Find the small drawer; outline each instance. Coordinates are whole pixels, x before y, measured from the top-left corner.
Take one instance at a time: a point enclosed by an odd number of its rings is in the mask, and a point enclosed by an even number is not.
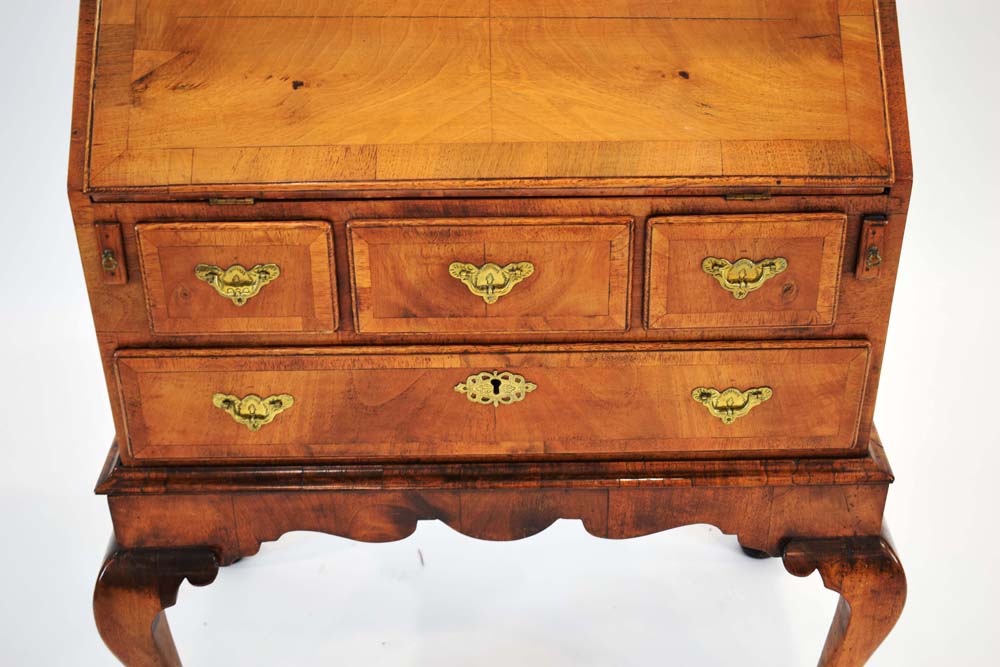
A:
[[[489,348],[475,353],[459,348],[344,348],[328,349],[121,351],[116,361],[131,456],[137,461],[183,462],[359,460],[474,459],[553,456],[679,458],[694,454],[728,456],[744,451],[758,455],[843,452],[853,449],[867,374],[869,347],[864,342],[800,342],[787,344],[596,345]]]
[[[846,215],[832,214],[785,214],[659,217],[649,220],[646,295],[646,324],[651,329],[794,327],[829,326],[834,323],[843,261]]]
[[[355,220],[348,224],[356,327],[360,333],[507,333],[604,330],[621,332],[627,328],[630,263],[631,218],[506,218],[494,219]]]
[[[146,223],[137,225],[139,253],[150,321],[154,333],[165,335],[302,333],[322,333],[335,331],[337,310],[331,227],[327,222],[284,222],[210,223]]]

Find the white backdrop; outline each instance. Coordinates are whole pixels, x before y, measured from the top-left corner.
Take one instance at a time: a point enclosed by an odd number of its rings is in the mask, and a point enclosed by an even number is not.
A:
[[[734,539],[700,525],[623,543],[595,540],[576,523],[562,522],[540,535],[518,543],[492,544],[464,538],[441,524],[423,524],[411,539],[388,545],[360,545],[324,535],[294,534],[264,548],[259,556],[222,571],[216,584],[201,590],[184,585],[170,621],[186,665],[370,665],[455,667],[472,665],[573,666],[681,665],[794,667],[815,664],[837,597],[823,588],[817,576],[800,580],[786,574],[778,561],[754,562],[739,554]],[[890,494],[887,515],[911,583],[908,606],[897,629],[870,664],[876,667],[927,665],[987,666],[998,661],[995,513],[999,502],[996,384],[999,372],[996,264],[1000,258],[997,36],[1000,11],[992,0],[899,0],[917,177],[876,418],[898,479]],[[0,665],[97,667],[116,664],[99,641],[90,616],[91,587],[111,528],[104,500],[90,494],[113,432],[65,193],[65,177],[77,8],[74,0],[1,0],[0,179],[4,194],[0,217],[0,554]]]

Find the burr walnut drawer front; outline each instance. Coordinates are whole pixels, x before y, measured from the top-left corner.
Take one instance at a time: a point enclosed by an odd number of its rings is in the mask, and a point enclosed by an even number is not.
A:
[[[360,333],[520,333],[528,331],[624,331],[627,326],[630,262],[631,218],[504,218],[488,219],[354,220],[348,225],[356,327]]]
[[[318,459],[465,459],[560,456],[609,458],[618,456],[671,457],[748,452],[770,455],[852,449],[866,380],[869,345],[857,342],[799,342],[792,344],[579,346],[464,349],[454,348],[340,348],[336,349],[121,351],[116,361],[131,456],[138,461],[174,462],[256,460],[299,462]]]
[[[834,323],[843,258],[846,218],[842,213],[655,217],[649,220],[646,308],[647,326],[652,329],[731,328],[829,326]]]
[[[190,223],[144,223],[137,226],[140,259],[152,331],[164,335],[303,333],[331,332],[336,329],[336,294],[333,264],[331,226],[325,222],[274,222]]]

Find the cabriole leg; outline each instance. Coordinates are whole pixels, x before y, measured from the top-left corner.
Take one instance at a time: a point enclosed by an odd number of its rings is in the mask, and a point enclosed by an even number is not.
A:
[[[818,569],[826,587],[841,594],[835,617],[819,662],[819,667],[862,667],[892,630],[902,611],[906,596],[906,581],[904,571],[888,537],[882,536],[812,540],[792,540],[786,547],[783,558],[786,569],[796,576],[807,576]]]
[[[206,549],[122,549],[112,540],[97,581],[94,594],[94,611],[97,627],[106,644],[118,659],[128,667],[179,667],[181,663],[172,638],[164,609],[175,605],[179,586],[186,578],[196,587],[213,583],[218,571],[218,562],[213,551]]]

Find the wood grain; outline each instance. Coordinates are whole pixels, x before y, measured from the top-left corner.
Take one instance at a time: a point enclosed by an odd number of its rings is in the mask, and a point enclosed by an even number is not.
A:
[[[652,328],[725,328],[741,335],[753,335],[753,329],[760,327],[802,326],[807,327],[831,326],[834,322],[843,264],[846,215],[824,214],[726,216],[686,216],[654,217],[649,220],[646,298],[647,325]],[[703,272],[702,261],[710,256],[734,263],[743,257],[755,262],[767,259],[782,258],[787,260],[787,269],[741,300],[722,288],[715,278]]]
[[[348,226],[352,289],[356,330],[362,333],[468,333],[594,330],[622,331],[627,327],[630,283],[631,220],[627,218],[498,218],[492,219],[460,218],[456,219],[354,220]],[[503,266],[513,262],[532,262],[535,273],[490,305],[449,274],[449,265],[455,261],[481,266],[488,262]]]
[[[127,548],[164,548],[180,544],[210,546],[224,565],[257,552],[261,543],[295,530],[313,530],[371,542],[410,536],[420,520],[441,520],[467,535],[509,540],[544,530],[554,518],[590,519],[585,525],[593,535],[618,539],[646,535],[692,523],[709,523],[738,536],[742,545],[780,557],[791,538],[849,537],[879,535],[887,489],[893,478],[879,442],[875,440],[861,458],[796,460],[617,462],[576,464],[511,462],[482,464],[318,465],[261,468],[247,466],[123,467],[114,446],[99,489],[107,494],[119,541]],[[463,507],[483,507],[493,497],[496,511],[463,515]],[[517,508],[517,519],[507,518],[507,510]],[[497,525],[509,530],[504,538]],[[526,512],[531,506],[544,511]]]
[[[766,20],[827,21],[836,15],[836,3],[824,2],[802,2],[798,0],[767,0],[763,2],[748,2],[741,0],[718,0],[695,2],[688,0],[542,0],[492,0],[492,15],[499,17],[594,18],[638,18],[647,17],[665,19],[704,20]]]
[[[103,640],[119,660],[129,667],[180,667],[181,663],[163,610],[175,604],[180,585],[186,580],[197,586],[206,586],[214,581],[219,570],[215,554],[210,549],[124,550],[113,539],[100,572],[94,593],[93,604],[95,619]]]
[[[150,330],[143,288],[139,279],[117,287],[103,286],[91,218],[120,220],[124,231],[125,255],[130,275],[140,275],[134,225],[154,219],[201,221],[247,221],[330,220],[334,229],[340,328],[333,334],[269,333],[258,338],[246,335],[246,345],[328,345],[406,344],[519,343],[642,342],[665,342],[738,339],[747,337],[785,340],[822,337],[838,339],[865,339],[872,343],[869,377],[857,445],[864,448],[870,430],[892,296],[906,222],[903,215],[893,213],[887,226],[880,279],[865,282],[853,279],[863,217],[895,210],[895,198],[885,194],[878,196],[783,196],[761,201],[725,201],[717,197],[518,198],[417,200],[305,201],[259,202],[252,206],[218,206],[189,202],[122,204],[102,203],[80,209],[82,226],[77,231],[108,378],[114,378],[113,353],[119,347],[231,345],[234,334],[160,335]],[[646,329],[643,319],[644,271],[641,267],[647,242],[646,224],[636,224],[633,231],[633,262],[628,330],[622,332],[594,331],[569,332],[512,330],[478,334],[437,332],[414,334],[363,334],[354,329],[346,226],[349,220],[509,217],[630,217],[639,222],[660,216],[782,214],[819,213],[837,211],[847,214],[846,250],[833,327],[788,326],[761,328],[751,335],[737,328]],[[125,433],[117,399],[113,404],[118,434]]]
[[[862,487],[889,485],[895,479],[876,434],[863,456],[844,458],[754,458],[657,460],[630,460],[626,458],[576,461],[531,461],[527,460],[402,463],[346,463],[295,465],[271,464],[262,475],[262,468],[237,463],[183,466],[147,464],[142,466],[126,465],[116,441],[112,447],[95,490],[107,496],[170,494],[179,497],[200,492],[222,493],[237,490],[241,492],[386,490],[591,488],[700,487],[825,487],[829,486]],[[197,510],[214,521],[224,519],[229,510],[223,502],[210,511],[207,506],[187,508],[180,500],[174,510],[193,519]],[[205,537],[198,533],[207,522],[188,521],[187,543],[200,543]]]
[[[132,456],[143,461],[272,459],[294,461],[322,459],[500,457],[515,455],[640,455],[663,458],[693,452],[757,452],[775,454],[784,450],[849,451],[854,445],[869,349],[864,343],[832,342],[755,346],[723,345],[608,347],[437,350],[388,348],[245,351],[123,351],[118,354],[118,371]],[[497,407],[472,403],[454,388],[472,374],[495,370],[516,372],[538,387],[521,402]],[[735,423],[726,425],[691,397],[696,387],[749,389],[762,386],[772,387],[775,396]],[[218,392],[240,396],[293,395],[295,404],[257,432],[250,431],[212,404],[212,396]]]
[[[420,521],[440,520],[461,533],[482,539],[513,540],[536,534],[560,519],[579,520],[593,536],[614,539],[636,537],[691,523],[709,523],[738,538],[742,545],[779,555],[790,535],[798,536],[784,551],[789,570],[800,575],[819,565],[828,584],[857,606],[847,635],[831,635],[841,646],[875,648],[870,642],[892,627],[881,620],[899,612],[898,577],[884,551],[872,548],[879,538],[859,537],[878,533],[885,496],[885,483],[856,486],[842,484],[774,486],[750,474],[728,487],[691,485],[702,477],[678,470],[638,488],[411,490],[320,492],[274,485],[269,492],[247,492],[233,476],[223,493],[116,494],[108,500],[123,546],[114,545],[95,592],[95,611],[107,644],[130,665],[175,665],[176,654],[162,610],[175,602],[177,587],[185,577],[202,586],[214,579],[216,566],[257,554],[261,545],[294,530],[318,531],[368,542],[394,541],[411,535]],[[885,608],[872,606],[873,594],[893,594]],[[860,667],[864,661],[837,660],[825,666]],[[807,529],[795,523],[803,511],[815,517]],[[200,549],[175,549],[173,543],[200,543]],[[685,480],[690,483],[662,487],[658,483]],[[811,535],[835,536],[840,539],[808,540]],[[192,535],[192,524],[201,529],[201,535]]]
[[[800,21],[675,21],[639,18],[619,19],[498,19],[493,24],[493,79],[494,137],[499,141],[553,142],[574,141],[783,141],[791,137],[805,142],[849,139],[849,119],[844,112],[843,66],[839,53],[816,40],[802,40]]]
[[[748,548],[780,556],[796,575],[817,568],[842,599],[823,658],[825,666],[860,666],[889,630],[903,603],[903,570],[879,535],[891,471],[871,433],[889,313],[913,180],[895,5],[892,0],[395,0],[327,1],[81,0],[68,189],[119,439],[101,479],[119,542],[94,594],[99,628],[113,650],[130,664],[168,664],[177,659],[162,612],[185,575],[206,582],[217,564],[227,564],[292,530],[316,530],[372,542],[404,538],[423,520],[440,520],[465,534],[486,539],[521,539],[563,519],[578,519],[596,537],[629,538],[692,523],[714,524]],[[419,254],[431,255],[446,239],[422,242],[440,220],[555,217],[594,230],[590,217],[634,222],[630,243],[619,249],[626,272],[607,271],[606,286],[625,275],[625,307],[612,328],[560,329],[551,317],[539,325],[490,330],[365,331],[355,320],[348,227],[405,225]],[[329,327],[280,330],[265,313],[229,330],[207,306],[198,311],[206,325],[172,333],[150,322],[146,291],[163,275],[144,275],[144,225],[202,224],[204,240],[235,223],[270,231],[262,245],[281,248],[299,220],[319,221],[332,236],[325,269],[302,265],[328,283]],[[717,305],[647,264],[651,219],[700,216],[731,226],[731,251],[767,249],[779,239],[831,270],[796,279],[795,315],[773,300],[754,313],[721,307],[722,326],[646,329],[643,308],[646,283],[685,299],[697,320]],[[300,403],[256,435],[284,427],[291,439],[248,450],[250,432],[224,415],[197,416],[205,378],[253,385],[292,378],[326,400]],[[676,379],[704,371],[740,382],[767,377],[800,397],[790,408],[782,391],[735,425],[753,434],[745,440],[695,423],[710,414],[670,402]],[[491,410],[494,421],[446,420],[473,406],[441,378],[479,363],[528,365],[540,388],[524,402]],[[124,285],[104,281],[96,223],[120,224]],[[870,280],[856,280],[866,217],[883,216],[882,263]],[[609,298],[596,299],[596,263],[579,298],[562,303],[554,289],[531,303],[593,314]],[[734,217],[779,215],[812,220],[802,237],[790,227],[739,227]],[[400,309],[407,280],[383,267],[383,307]],[[129,451],[127,437],[172,436],[185,445]],[[250,197],[254,205],[219,208],[204,199]],[[325,452],[345,435],[354,452],[345,458]],[[281,307],[309,302],[305,279]],[[431,295],[420,307],[447,308],[455,304]],[[463,406],[436,404],[438,388]],[[232,243],[220,236],[197,252]],[[116,354],[127,386],[120,395]],[[229,256],[257,246],[239,241]]]
[[[783,556],[786,569],[796,576],[807,576],[818,569],[826,587],[841,594],[836,613],[818,667],[863,667],[895,625],[904,608],[907,588],[905,574],[888,535],[819,540],[793,540],[787,545]]]
[[[137,226],[136,234],[151,328],[157,333],[167,335],[292,333],[297,332],[333,332],[336,328],[336,291],[332,252],[332,230],[327,222],[272,222],[254,223],[148,223]],[[245,303],[239,306],[217,293],[212,286],[196,277],[195,267],[205,264],[218,266],[224,270],[236,264],[248,269],[256,265],[274,263],[280,268],[280,276]]]
[[[830,185],[889,184],[892,180],[877,22],[859,3],[732,0],[696,3],[519,1],[316,3],[312,1],[217,3],[201,0],[142,1],[106,0],[98,40],[89,187],[109,192],[168,187],[180,193],[208,185],[223,190],[245,184],[301,184],[329,191],[375,186],[402,188],[433,181],[444,187],[483,188],[496,179],[533,187],[573,185],[662,186],[683,179],[728,183],[747,178]]]

